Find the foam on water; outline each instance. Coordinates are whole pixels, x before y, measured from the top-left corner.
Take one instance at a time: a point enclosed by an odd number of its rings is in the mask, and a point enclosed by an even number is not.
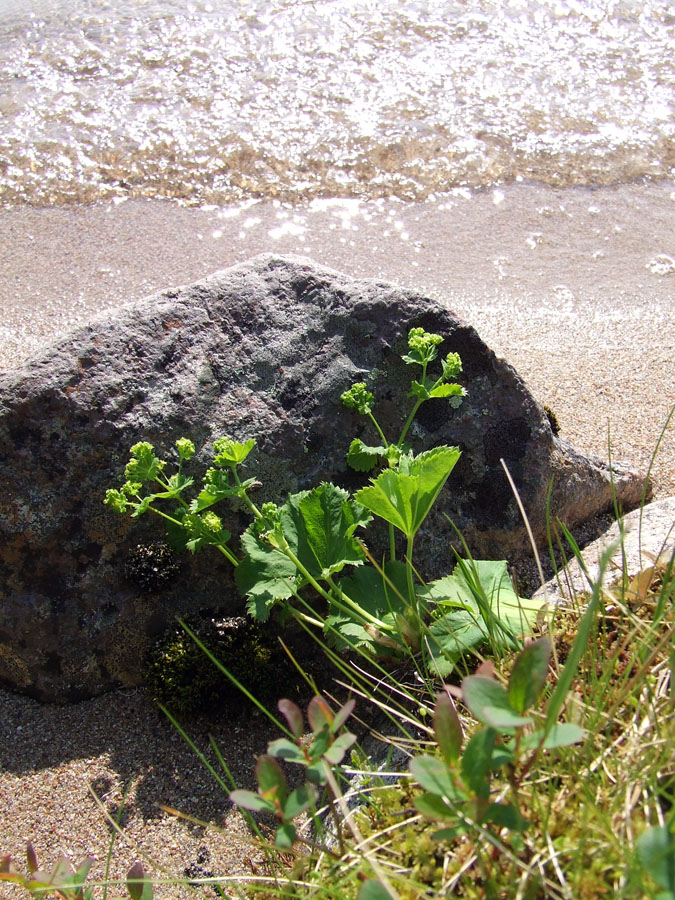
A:
[[[675,15],[668,0],[422,0],[230,0],[61,0],[0,0],[0,198],[4,204],[89,202],[119,196],[169,197],[190,203],[222,205],[253,197],[307,202],[320,196],[421,199],[460,185],[475,187],[529,178],[556,185],[616,183],[642,177],[667,177],[675,171]]]

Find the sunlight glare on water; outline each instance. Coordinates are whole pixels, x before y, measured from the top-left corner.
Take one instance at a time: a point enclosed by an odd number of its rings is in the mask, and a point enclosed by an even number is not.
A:
[[[459,186],[485,186],[527,178],[555,185],[614,183],[642,177],[668,177],[675,169],[675,13],[667,0],[347,0],[127,0],[61,0],[0,0],[0,199],[5,205],[82,203],[115,197],[168,197],[191,203],[222,205],[255,197],[303,202],[322,197],[397,197],[417,200]]]

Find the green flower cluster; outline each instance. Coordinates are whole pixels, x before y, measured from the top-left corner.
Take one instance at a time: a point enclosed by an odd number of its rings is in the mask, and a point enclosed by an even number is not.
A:
[[[371,413],[374,400],[374,395],[368,391],[365,382],[360,382],[352,385],[350,389],[341,394],[341,402],[348,408],[355,409],[360,415],[367,415]]]

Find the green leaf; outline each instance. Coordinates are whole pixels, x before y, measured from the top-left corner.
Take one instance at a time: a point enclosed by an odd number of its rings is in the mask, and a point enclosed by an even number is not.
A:
[[[389,469],[383,472],[367,487],[359,491],[355,496],[357,502],[410,537],[414,535],[422,524],[460,456],[459,448],[439,446],[416,457],[401,456],[398,470]]]
[[[309,782],[316,785],[324,785],[326,782],[326,777],[325,766],[323,759],[319,758],[318,760],[307,767],[306,772],[306,776]]]
[[[448,765],[457,762],[460,756],[463,737],[463,730],[454,703],[446,692],[440,694],[435,704],[433,724],[435,736],[444,761]]]
[[[141,861],[136,861],[129,870],[127,874],[126,886],[130,897],[134,900],[152,900],[153,892],[152,883],[145,876],[145,872]]]
[[[281,509],[280,516],[284,535],[295,555],[313,577],[324,579],[342,570],[345,565],[362,565],[365,555],[354,536],[355,529],[366,525],[372,517],[357,503],[350,499],[348,492],[330,483],[323,483],[318,487],[308,492],[302,492],[291,496]]]
[[[462,802],[465,798],[463,794],[453,778],[444,762],[436,757],[426,756],[421,756],[411,759],[410,768],[411,773],[421,787],[428,792],[452,801]]]
[[[411,383],[410,396],[418,397],[421,400],[425,401],[431,398],[430,388],[435,384],[431,378],[427,378],[422,382],[414,380]]]
[[[198,497],[191,502],[190,507],[190,511],[194,513],[199,512],[213,505],[221,500],[238,494],[240,490],[238,486],[230,484],[230,474],[228,470],[210,468],[206,473],[204,477],[203,488]]]
[[[332,733],[337,733],[339,730],[346,722],[351,715],[355,707],[356,703],[354,699],[350,699],[340,707],[334,717],[331,729]]]
[[[254,523],[240,537],[245,556],[235,570],[235,581],[241,593],[259,601],[255,605],[256,617],[264,611],[269,612],[269,608],[278,600],[288,599],[303,582],[294,564],[279,550],[273,547],[257,536]]]
[[[152,502],[155,498],[155,495],[149,495],[144,497],[141,501],[135,508],[131,515],[133,518],[139,517],[145,513],[149,509]]]
[[[285,776],[281,768],[275,758],[267,753],[258,757],[255,769],[256,779],[258,783],[261,796],[276,800],[282,805],[288,795],[288,788]]]
[[[429,396],[431,398],[439,398],[460,397],[465,396],[466,392],[464,388],[456,384],[439,384],[430,391]]]
[[[334,741],[323,754],[324,759],[331,765],[339,765],[343,760],[346,753],[352,745],[357,741],[357,736],[351,733],[344,733],[334,740]]]
[[[257,812],[265,812],[276,813],[276,807],[271,801],[249,790],[236,790],[230,793],[229,798],[232,803],[245,809]]]
[[[308,785],[303,785],[291,791],[283,805],[283,815],[285,820],[291,820],[303,812],[311,806],[313,800],[313,796]]]
[[[363,610],[373,616],[381,619],[385,612],[394,612],[405,613],[407,606],[407,580],[405,564],[399,561],[387,561],[381,572],[371,565],[365,565],[357,569],[348,577],[341,579],[338,583],[340,590]]]
[[[537,747],[546,733],[546,737],[542,745],[542,749],[554,749],[571,745],[580,742],[585,739],[586,733],[583,728],[573,723],[560,723],[552,726],[547,733],[543,730],[537,730],[525,736],[521,741],[521,748],[524,750],[532,750]]]
[[[392,900],[392,896],[389,892],[380,882],[373,879],[368,879],[362,883],[357,896],[357,900]]]
[[[510,676],[508,686],[508,698],[511,708],[520,713],[534,705],[543,691],[547,680],[551,646],[549,638],[542,638],[528,645],[517,657]]]
[[[275,758],[279,758],[298,763],[304,763],[306,758],[302,749],[296,744],[285,738],[280,738],[273,741],[268,744],[268,753]]]
[[[442,795],[427,792],[414,798],[413,803],[414,807],[424,816],[431,819],[449,819],[453,820],[457,818],[457,805],[446,801]]]
[[[283,850],[287,850],[291,849],[296,839],[296,827],[291,823],[285,823],[279,826],[278,826],[275,832],[275,846]]]
[[[307,711],[307,715],[310,726],[313,732],[317,734],[325,727],[330,732],[332,724],[334,720],[334,714],[328,703],[323,697],[316,695],[310,701]]]
[[[480,675],[475,675],[465,678],[462,682],[463,700],[477,719],[485,724],[501,730],[524,726],[533,723],[531,717],[523,717],[511,707],[507,690],[494,679]]]
[[[499,803],[491,803],[481,820],[482,822],[491,822],[502,828],[507,828],[513,831],[525,831],[529,824],[517,810],[512,806]]]
[[[130,481],[142,483],[156,479],[166,464],[155,456],[153,445],[147,442],[140,442],[133,446],[130,451],[132,457],[125,468],[125,476]]]
[[[350,467],[357,471],[364,472],[372,470],[378,463],[381,457],[386,457],[387,453],[387,448],[383,446],[369,446],[365,444],[359,439],[354,439],[351,444],[348,452],[346,456],[346,460]]]
[[[303,716],[301,710],[292,700],[286,699],[280,699],[277,704],[279,711],[283,714],[287,721],[291,731],[297,739],[302,736],[304,727]]]
[[[458,609],[443,616],[431,625],[425,643],[432,660],[432,668],[440,677],[445,678],[452,671],[457,660],[484,644],[488,636],[478,611]]]
[[[487,797],[489,793],[489,784],[490,774],[493,767],[493,755],[496,738],[496,731],[491,728],[485,728],[475,733],[468,743],[462,757],[461,770],[466,782],[478,797]]]
[[[655,826],[642,833],[637,840],[637,851],[641,864],[659,886],[665,890],[675,894],[675,836],[667,826]]]
[[[254,447],[256,443],[254,439],[249,439],[242,444],[227,437],[223,437],[214,441],[214,464],[218,466],[234,467],[243,463]]]

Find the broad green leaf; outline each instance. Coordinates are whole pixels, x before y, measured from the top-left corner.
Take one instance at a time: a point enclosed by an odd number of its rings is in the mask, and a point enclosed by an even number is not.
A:
[[[434,731],[441,754],[446,764],[456,763],[460,756],[463,737],[463,730],[453,702],[449,695],[445,692],[440,694],[435,704],[433,724]]]
[[[388,561],[381,572],[371,565],[365,565],[358,568],[348,577],[341,579],[338,583],[340,590],[362,609],[371,615],[379,618],[388,611],[405,613],[407,605],[407,580],[405,564],[399,561]]]
[[[439,841],[453,841],[465,834],[469,831],[469,826],[465,824],[459,824],[459,825],[449,828],[440,829],[432,833],[432,839]]]
[[[268,743],[268,752],[272,757],[279,758],[294,762],[301,763],[305,761],[305,756],[303,750],[296,744],[285,738],[280,738]]]
[[[427,792],[414,798],[413,803],[415,808],[426,817],[433,819],[450,819],[452,820],[457,818],[457,806],[445,800],[441,795]]]
[[[276,810],[274,803],[258,794],[248,790],[236,790],[230,793],[229,798],[234,804],[248,810],[259,812],[266,812],[275,814]]]
[[[132,900],[152,900],[153,892],[152,883],[146,878],[143,866],[140,861],[136,861],[128,871],[126,883],[128,893]]]
[[[148,495],[142,499],[131,514],[133,518],[139,517],[145,513],[150,507],[153,500],[155,499],[156,495]]]
[[[286,699],[282,699],[278,701],[278,709],[283,714],[287,721],[291,731],[297,739],[302,736],[304,727],[303,716],[301,710],[292,700]]]
[[[642,833],[637,840],[637,848],[638,856],[644,868],[659,886],[668,892],[675,893],[675,835],[667,826],[655,826]]]
[[[433,386],[434,380],[428,377],[422,382],[414,380],[411,383],[411,388],[409,396],[414,396],[424,401],[431,398],[430,390]]]
[[[490,775],[493,765],[493,755],[496,737],[496,731],[491,728],[484,728],[473,735],[466,747],[461,760],[461,770],[466,782],[478,797],[489,797],[489,783]]]
[[[311,491],[291,495],[280,511],[280,519],[284,535],[291,549],[305,569],[315,578],[322,579],[340,571],[346,565],[361,565],[364,560],[364,553],[354,536],[356,528],[367,525],[371,517],[362,506],[350,499],[348,492],[330,483],[323,483]]]
[[[303,812],[311,806],[313,799],[310,789],[307,785],[303,785],[291,791],[283,805],[283,813],[284,819],[289,820],[294,818]]]
[[[240,537],[245,556],[235,570],[235,581],[240,592],[250,598],[259,598],[267,609],[277,600],[289,599],[303,582],[294,564],[279,550],[270,546],[255,534],[254,527],[250,526]],[[256,611],[261,612],[262,608],[256,605]]]
[[[538,746],[544,735],[546,733],[546,737],[542,745],[542,749],[554,749],[567,746],[580,742],[585,739],[586,733],[583,728],[573,723],[560,723],[552,726],[547,733],[544,730],[538,730],[527,735],[521,740],[521,748],[524,750],[533,750]]]
[[[422,788],[432,794],[459,802],[465,799],[461,791],[452,777],[448,768],[443,761],[435,757],[427,756],[420,756],[412,759],[409,766],[411,773]]]
[[[354,439],[351,444],[348,452],[346,456],[347,463],[356,471],[365,472],[372,470],[378,463],[381,457],[387,456],[387,448],[383,446],[370,446],[366,445],[359,439]]]
[[[392,900],[392,896],[389,892],[380,882],[373,879],[368,879],[362,883],[357,896],[357,900]]]
[[[243,463],[254,447],[256,443],[254,439],[249,439],[243,443],[237,442],[227,437],[223,437],[214,441],[214,463],[218,466],[227,466],[231,467]]]
[[[499,803],[491,803],[482,819],[485,822],[492,822],[499,827],[507,828],[513,831],[525,831],[529,824],[517,810],[512,806]]]
[[[275,846],[283,850],[291,849],[296,839],[296,831],[295,826],[291,823],[285,823],[279,826],[278,826],[275,832]]]
[[[440,446],[415,457],[401,456],[398,470],[389,469],[383,472],[367,487],[359,491],[355,497],[356,501],[410,537],[416,533],[426,517],[460,455],[460,449]]]
[[[501,630],[504,634],[519,637],[529,634],[544,601],[518,597],[508,574],[506,561],[471,560],[458,562],[453,572],[453,576],[458,583],[461,597],[472,596],[474,603],[480,604],[484,596],[487,600],[489,611],[494,618],[493,624],[497,623],[497,631]],[[480,586],[480,594],[476,597],[476,581]]]
[[[516,659],[508,682],[508,698],[511,708],[520,713],[534,705],[543,691],[547,680],[551,646],[549,638],[542,638],[526,646]]]
[[[324,759],[331,765],[339,765],[343,760],[346,753],[352,745],[357,741],[357,736],[351,733],[345,733],[336,738],[334,741],[323,754]]]
[[[445,615],[432,624],[425,639],[425,643],[432,659],[432,668],[442,679],[449,675],[458,659],[485,643],[487,634],[479,613],[463,609],[458,609]]]
[[[511,707],[507,690],[494,679],[480,675],[475,675],[465,678],[462,682],[463,700],[478,720],[497,729],[509,729],[533,723],[531,717],[523,717]]]
[[[414,517],[413,513],[414,499],[418,491],[419,485],[418,480],[390,469],[381,473],[372,485],[361,490],[355,495],[358,502],[375,514],[407,535],[414,534]]]
[[[267,796],[276,800],[283,804],[288,793],[288,789],[285,776],[279,764],[273,756],[266,754],[258,757],[255,769],[256,779],[259,787],[259,791],[262,796]]]
[[[190,507],[190,512],[199,512],[208,508],[223,499],[237,495],[239,492],[239,487],[230,483],[230,474],[229,470],[216,469],[212,468],[206,471],[204,478],[203,489],[199,494],[198,497],[191,502]]]
[[[325,764],[322,759],[319,759],[307,767],[306,772],[307,781],[315,785],[323,785],[326,783]]]

